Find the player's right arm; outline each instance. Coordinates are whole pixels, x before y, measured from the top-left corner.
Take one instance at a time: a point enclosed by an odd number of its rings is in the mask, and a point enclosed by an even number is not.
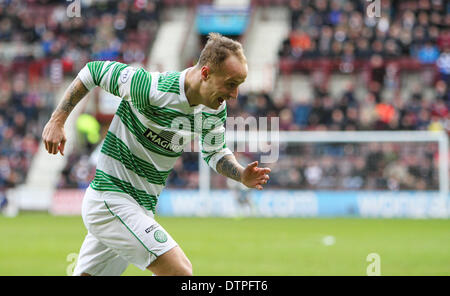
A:
[[[73,109],[82,98],[89,92],[79,78],[77,77],[66,90],[62,99],[53,113],[50,119],[44,128],[42,136],[45,145],[45,149],[51,154],[57,154],[59,150],[62,156],[64,154],[64,148],[66,141],[64,126],[67,118]]]
[[[86,64],[65,92],[61,101],[52,115],[49,121],[44,128],[42,137],[47,151],[52,154],[57,154],[59,150],[61,154],[64,155],[64,147],[66,140],[64,129],[64,125],[68,117],[74,108],[89,91],[98,85],[106,91],[111,93],[126,100],[131,100],[136,107],[144,107],[148,102],[148,93],[148,86],[151,81],[150,75],[142,69],[138,71],[134,68],[124,64],[112,61],[94,61]],[[130,78],[137,73],[135,80]]]

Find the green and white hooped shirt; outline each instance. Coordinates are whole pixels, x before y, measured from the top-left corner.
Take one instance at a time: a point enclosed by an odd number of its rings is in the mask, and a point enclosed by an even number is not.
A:
[[[141,68],[137,69],[122,63],[110,61],[96,61],[88,63],[77,75],[89,91],[97,86],[123,99],[114,116],[103,144],[97,166],[95,177],[89,186],[98,191],[111,191],[125,193],[134,198],[140,205],[154,213],[158,197],[165,186],[166,180],[177,159],[182,153],[185,146],[190,144],[195,135],[199,135],[202,157],[215,171],[218,160],[224,156],[233,153],[226,147],[225,136],[226,106],[225,102],[216,110],[200,105],[194,107],[190,106],[184,92],[184,82],[187,69],[181,72],[149,72]]]

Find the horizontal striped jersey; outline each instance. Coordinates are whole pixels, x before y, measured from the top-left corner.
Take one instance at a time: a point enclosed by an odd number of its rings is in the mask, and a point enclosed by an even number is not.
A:
[[[225,134],[226,106],[224,102],[217,111],[202,105],[191,107],[185,95],[184,88],[185,75],[189,68],[181,72],[151,72],[114,61],[96,61],[88,63],[77,75],[88,90],[98,86],[122,99],[112,121],[102,146],[95,177],[89,186],[98,191],[111,191],[125,193],[134,198],[140,205],[154,213],[158,198],[177,159],[182,153],[185,146],[190,144],[195,135],[199,136],[202,157],[215,171],[218,160],[231,152],[225,145]]]

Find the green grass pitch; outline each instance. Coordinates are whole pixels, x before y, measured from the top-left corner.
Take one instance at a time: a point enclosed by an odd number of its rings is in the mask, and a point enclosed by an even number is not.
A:
[[[157,219],[181,246],[192,262],[195,275],[349,275],[364,276],[370,262],[366,261],[368,254],[377,253],[380,257],[381,275],[450,275],[450,220],[358,219],[329,218],[325,219],[261,218],[234,219],[230,218],[180,218],[158,217]],[[39,213],[24,213],[15,218],[0,217],[0,275],[65,275],[74,263],[70,254],[78,252],[86,232],[80,216],[60,217]],[[142,271],[131,264],[123,275],[152,275],[147,271]]]

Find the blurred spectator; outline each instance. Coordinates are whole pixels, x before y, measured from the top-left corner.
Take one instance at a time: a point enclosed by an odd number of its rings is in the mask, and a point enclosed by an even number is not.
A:
[[[447,28],[444,28],[439,35],[436,41],[436,43],[441,51],[442,50],[443,50],[450,47],[450,30],[447,26]],[[440,19],[440,15],[436,13],[435,15]],[[439,20],[438,22],[438,26],[440,24]]]
[[[439,52],[437,46],[434,45],[430,42],[426,42],[419,50],[417,56],[419,61],[424,64],[432,64],[436,62],[439,56]]]
[[[291,50],[292,55],[295,57],[300,57],[304,51],[308,51],[311,47],[311,40],[308,34],[302,30],[301,29],[297,29],[293,31],[292,31],[289,38],[290,42]]]
[[[449,86],[450,84],[450,47],[447,47],[444,52],[442,52],[436,62],[437,66],[441,75],[441,79],[446,82],[447,86]]]

